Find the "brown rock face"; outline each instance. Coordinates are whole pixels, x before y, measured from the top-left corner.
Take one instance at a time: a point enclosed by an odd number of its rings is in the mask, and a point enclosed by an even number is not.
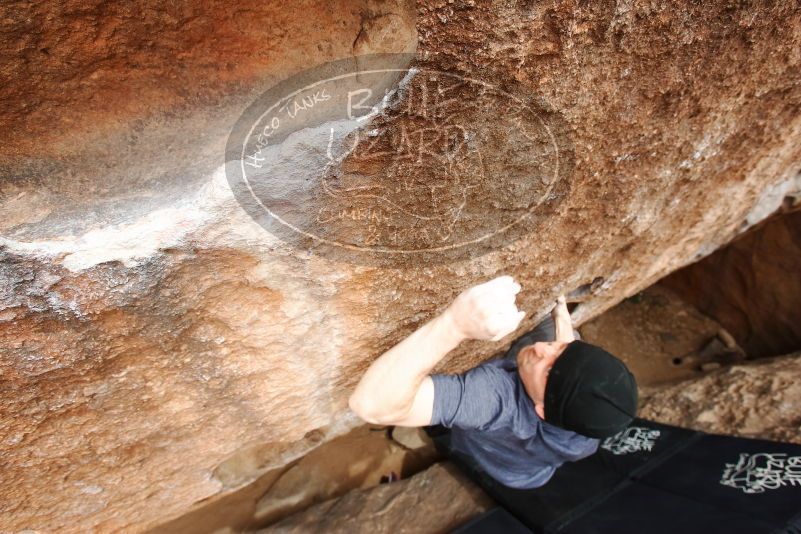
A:
[[[801,385],[797,382],[801,368],[801,355],[795,354],[732,367],[713,372],[707,376],[668,386],[656,387],[647,391],[642,401],[638,416],[665,423],[715,433],[801,443]]]
[[[558,294],[575,290],[583,301],[573,314],[580,324],[681,266],[704,256],[774,210],[795,186],[801,147],[801,11],[793,4],[602,2],[511,3],[305,2],[287,7],[263,2],[105,3],[77,0],[65,3],[19,2],[0,7],[3,142],[0,146],[0,421],[0,531],[140,531],[165,522],[256,477],[355,425],[345,406],[347,395],[369,362],[446,306],[460,290],[500,274],[512,274],[524,285],[519,305],[529,313],[520,330],[531,328]],[[335,214],[343,226],[375,217],[402,236],[436,235],[447,245],[449,220],[477,245],[448,263],[410,252],[391,266],[332,256],[278,240],[265,218],[252,219],[237,201],[225,173],[226,140],[244,110],[277,82],[321,63],[367,53],[411,53],[416,70],[387,82],[389,107],[353,123],[332,120],[273,143],[294,182],[282,182],[275,203],[299,220],[313,219],[328,185],[375,192],[392,176],[394,200],[404,186],[410,192],[382,213],[361,206]],[[442,368],[461,370],[501,350],[511,338],[495,343],[465,342]],[[466,79],[457,100],[445,100],[449,88],[435,84],[438,71]],[[328,141],[329,126],[354,144],[350,153]],[[394,214],[404,211],[426,222],[401,227]],[[442,100],[423,98],[414,90],[428,84]],[[518,221],[507,238],[497,221]],[[503,239],[481,242],[488,226]]]
[[[798,260],[801,255],[801,212],[793,212],[772,218],[735,241],[701,261],[671,275],[659,283],[680,293],[683,298],[726,327],[737,339],[752,359],[786,354],[801,347],[801,264]]]
[[[415,450],[399,443],[393,430],[393,438],[389,437],[389,428],[364,425],[324,443],[296,461],[266,472],[254,481],[220,498],[208,500],[191,512],[150,530],[150,534],[172,534],[176,532],[240,532],[251,531],[274,523],[313,505],[343,496],[351,490],[374,487],[394,473],[395,478],[406,479],[440,459],[432,441],[425,436],[426,444],[418,437]],[[233,474],[233,466],[228,466],[228,478]],[[423,433],[422,429],[407,429]],[[257,468],[250,466],[251,472]]]
[[[364,490],[354,491],[338,499],[333,499],[314,506],[287,518],[259,532],[268,533],[293,533],[320,532],[343,533],[364,532],[381,533],[449,532],[490,508],[494,501],[449,463],[435,465],[409,479]]]

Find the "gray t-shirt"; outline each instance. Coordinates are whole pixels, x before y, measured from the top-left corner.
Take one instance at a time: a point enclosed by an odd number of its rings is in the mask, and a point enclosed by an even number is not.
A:
[[[488,361],[460,375],[432,375],[434,386],[434,404],[431,424],[451,428],[451,447],[472,457],[484,471],[504,485],[515,488],[534,488],[545,484],[561,464],[589,456],[597,450],[600,441],[546,423],[535,412],[533,402],[527,394],[517,371],[516,361],[510,357]]]

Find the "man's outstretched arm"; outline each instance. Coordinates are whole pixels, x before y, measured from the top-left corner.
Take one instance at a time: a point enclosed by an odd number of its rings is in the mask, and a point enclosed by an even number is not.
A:
[[[515,299],[520,287],[511,276],[503,276],[480,285],[475,286],[461,293],[447,309],[374,361],[360,381],[349,400],[349,407],[365,421],[376,424],[390,424],[408,426],[427,426],[431,419],[434,397],[433,383],[428,375],[444,356],[465,339],[499,340],[515,330],[526,313],[517,310]]]

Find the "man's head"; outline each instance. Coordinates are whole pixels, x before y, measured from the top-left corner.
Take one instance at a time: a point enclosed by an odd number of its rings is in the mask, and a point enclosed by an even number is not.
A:
[[[637,404],[637,383],[624,363],[599,347],[580,341],[574,341],[570,343],[554,341],[537,343],[521,348],[517,357],[519,372],[526,391],[534,403],[537,414],[548,423],[586,436],[600,438],[613,435],[627,426],[636,414]]]

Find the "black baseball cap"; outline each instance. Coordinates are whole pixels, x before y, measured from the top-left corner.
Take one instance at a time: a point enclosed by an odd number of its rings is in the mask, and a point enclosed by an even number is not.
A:
[[[636,415],[638,394],[635,378],[622,361],[599,347],[576,339],[569,344],[550,369],[546,385],[544,405],[545,422],[589,437],[602,438],[611,436],[624,429]]]

